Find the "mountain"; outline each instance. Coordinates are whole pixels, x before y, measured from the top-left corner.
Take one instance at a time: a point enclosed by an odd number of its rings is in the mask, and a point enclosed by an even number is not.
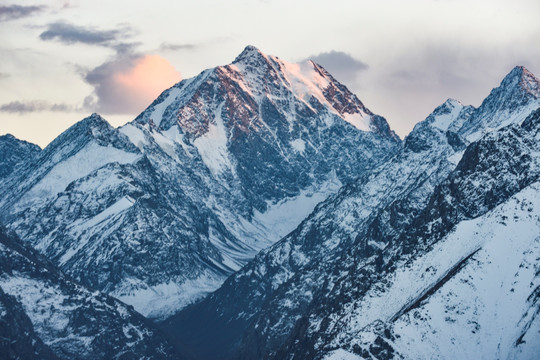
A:
[[[73,181],[111,162],[127,163],[135,161],[140,156],[137,148],[125,136],[121,135],[96,113],[70,128],[54,140],[32,160],[25,162],[17,173],[5,180],[5,187],[1,190],[0,206],[13,212],[19,212],[27,208],[38,207],[63,190]]]
[[[263,251],[212,294],[161,324],[200,359],[223,358],[332,359],[447,358],[474,353],[480,358],[529,358],[538,351],[538,285],[538,220],[537,216],[540,110],[538,80],[522,67],[516,67],[477,109],[453,100],[448,100],[414,128],[397,154],[320,204],[299,227],[274,245]]]
[[[453,358],[456,354],[478,358],[533,358],[539,347],[537,314],[540,308],[537,298],[540,281],[537,264],[539,245],[538,188],[538,158],[529,155],[538,153],[537,139],[540,128],[540,111],[536,111],[522,126],[514,125],[486,136],[469,147],[455,170],[436,188],[422,212],[400,233],[393,238],[395,245],[382,249],[381,258],[350,264],[347,278],[336,278],[336,285],[324,299],[310,310],[310,327],[315,317],[323,326],[319,329],[298,329],[279,351],[288,354],[305,354],[307,349],[321,358],[334,353],[336,348],[375,358],[395,357],[414,358],[430,357]],[[328,306],[326,299],[336,301],[333,307]]]
[[[12,174],[15,169],[19,164],[27,162],[34,158],[41,150],[37,145],[17,139],[11,133],[6,135],[0,136],[0,153],[3,154],[0,160],[0,182]]]
[[[19,239],[7,233],[4,228],[0,228],[0,351],[2,358],[47,359],[109,359],[113,358],[136,359],[170,359],[177,358],[170,345],[153,325],[130,307],[98,291],[86,289],[71,280],[35,251],[27,246]]]
[[[164,92],[132,122],[117,130],[95,113],[68,129],[14,175],[9,177],[0,193],[0,219],[23,239],[80,283],[115,296],[148,317],[164,318],[219,287],[228,275],[238,270],[262,249],[272,244],[291,231],[312,211],[316,204],[392,156],[401,147],[401,141],[390,129],[385,119],[369,111],[358,98],[320,66],[312,62],[292,64],[248,46],[231,64],[210,69],[191,79],[184,80]]]

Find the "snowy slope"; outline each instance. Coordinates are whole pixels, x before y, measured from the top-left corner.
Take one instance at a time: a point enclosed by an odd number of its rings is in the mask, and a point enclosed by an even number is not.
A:
[[[219,287],[230,273],[238,270],[258,252],[292,231],[322,200],[395,153],[401,144],[383,118],[372,113],[350,92],[321,67],[315,63],[292,64],[248,46],[231,64],[207,70],[194,78],[185,80],[165,91],[131,123],[116,130],[95,114],[70,128],[44,149],[39,157],[16,176],[11,177],[0,200],[0,218],[23,239],[84,285],[106,292],[132,305],[146,317],[164,318]]]
[[[177,358],[171,347],[158,331],[145,319],[130,307],[98,291],[91,291],[75,283],[32,250],[24,246],[19,239],[14,238],[7,234],[4,229],[0,229],[0,322],[3,335],[1,346],[3,356],[13,355],[15,359],[22,356],[26,358],[97,359],[126,358],[164,359]],[[31,345],[28,349],[17,348],[16,342],[30,341]],[[15,328],[4,328],[4,326],[18,326]]]
[[[396,198],[405,197],[403,202],[409,207],[398,209],[404,213],[413,213],[427,201],[427,196],[455,165],[455,155],[463,153],[461,148],[453,149],[445,132],[430,124],[440,116],[446,116],[449,106],[445,102],[422,125],[418,125],[405,141],[405,149],[393,158],[359,179],[356,183],[344,186],[337,195],[332,197],[322,204],[303,222],[301,226],[271,248],[264,250],[251,262],[231,278],[214,294],[201,303],[182,312],[177,316],[167,321],[165,328],[173,333],[179,333],[183,342],[195,348],[201,358],[232,357],[230,345],[238,342],[237,338],[245,337],[246,330],[252,328],[265,329],[271,327],[278,329],[280,334],[286,334],[292,330],[295,319],[299,318],[307,305],[313,300],[313,287],[323,286],[325,278],[321,274],[331,273],[333,263],[326,261],[357,242],[358,231],[363,221],[370,221],[377,210],[391,205]],[[284,306],[286,311],[278,311],[272,306],[267,313],[264,308],[273,297],[278,297],[279,307]],[[456,103],[460,110],[454,114],[457,118],[470,116],[470,108]],[[220,341],[220,345],[210,349],[204,345],[207,336]],[[272,335],[270,346],[276,346],[284,340],[282,335]],[[265,344],[261,341],[253,344],[253,351],[263,351]],[[371,242],[370,247],[385,247],[384,243]],[[261,357],[262,353],[248,353],[246,357]],[[257,318],[266,323],[256,325]],[[269,336],[262,333],[261,338]]]
[[[20,358],[27,359],[59,359],[50,348],[46,346],[33,329],[32,323],[22,307],[15,298],[6,294],[0,287],[0,352],[5,358],[10,359]]]
[[[469,163],[463,162],[434,195],[428,210],[429,214],[419,221],[424,221],[423,232],[411,230],[411,236],[403,236],[403,240],[423,237],[420,242],[430,244],[425,251],[420,251],[425,245],[417,247],[416,253],[400,261],[395,270],[384,275],[361,298],[353,300],[339,311],[341,315],[334,318],[331,340],[320,338],[318,346],[333,349],[338,347],[365,357],[382,358],[400,357],[411,358],[506,358],[533,358],[538,349],[538,290],[540,283],[538,268],[539,244],[538,189],[540,154],[537,143],[540,127],[540,110],[520,128],[514,126],[481,142],[478,146],[485,148],[468,150],[471,156],[481,155]],[[504,152],[521,159],[509,164],[502,160],[499,154],[491,154],[490,144],[503,144]],[[451,220],[456,224],[445,231],[439,225]],[[460,193],[472,199],[469,204],[459,200]],[[486,188],[473,186],[481,179]],[[445,205],[437,204],[437,198],[443,199]],[[493,192],[500,194],[496,199],[492,197]],[[500,180],[490,184],[490,178]],[[474,215],[489,210],[481,216]],[[503,200],[515,191],[515,195]],[[327,357],[332,358],[332,349]],[[501,204],[488,210],[492,205]]]
[[[216,182],[225,187],[212,190],[206,203],[213,208],[229,231],[259,250],[283,237],[308,215],[319,200],[335,192],[340,184],[350,182],[366,169],[395,151],[398,140],[383,118],[373,114],[351,93],[322,68],[315,63],[292,64],[262,53],[249,45],[232,64],[205,71],[195,78],[183,81],[165,92],[131,124],[120,130],[132,136],[134,142],[141,144],[140,138],[152,138],[177,161],[193,163],[192,169],[200,169],[201,161],[209,173],[199,175],[209,184]],[[276,215],[285,203],[298,209],[284,226],[277,226]],[[348,123],[346,118],[357,116],[367,124],[361,131]],[[223,204],[230,201],[232,192],[234,204],[227,206]],[[226,197],[219,195],[225,191]],[[148,125],[158,124],[157,128]]]
[[[501,127],[517,121],[523,121],[529,114],[540,106],[540,87],[538,79],[529,71],[522,66],[516,66],[503,80],[500,87],[493,90],[480,106],[476,115],[466,124],[459,131],[460,136],[471,142],[477,139],[483,134],[477,130],[482,128],[484,133]]]
[[[539,112],[524,122],[523,112],[538,102],[538,95],[524,91],[520,104],[512,109],[502,108],[497,102],[508,98],[500,95],[520,93],[521,81],[507,81],[517,73],[514,69],[483,103],[490,105],[476,109],[451,99],[439,107],[406,138],[403,150],[391,159],[317,206],[314,212],[293,232],[257,257],[227,281],[220,289],[200,303],[187,308],[164,324],[164,328],[177,336],[201,358],[233,358],[237,356],[248,358],[294,358],[317,357],[335,348],[345,325],[339,321],[354,308],[378,319],[379,314],[359,305],[371,288],[379,297],[387,283],[382,277],[405,265],[407,257],[425,252],[429,244],[438,240],[462,220],[480,216],[533,182],[537,175],[538,154],[535,137]],[[338,344],[344,347],[337,355],[352,351],[346,344],[352,341],[350,336]],[[439,220],[429,223],[431,211],[444,213]],[[441,185],[446,179],[455,179],[447,186],[448,193],[441,192]],[[376,344],[380,349],[379,359],[389,355],[381,344]],[[200,339],[216,341],[213,348],[206,347]],[[460,133],[482,139],[472,143]],[[490,109],[501,109],[508,117],[499,116]],[[476,122],[476,128],[467,128],[471,120]],[[408,301],[395,295],[396,301]],[[434,236],[425,238],[422,232]]]
[[[468,358],[475,359],[534,359],[540,349],[538,322],[538,291],[540,284],[538,257],[540,253],[540,210],[539,195],[540,185],[537,181],[481,217],[461,222],[429,251],[387,277],[384,291],[366,295],[362,302],[353,310],[340,319],[340,334],[333,342],[337,348],[347,343],[347,349],[331,350],[323,359],[348,358],[352,359],[401,357],[405,358],[440,359]],[[377,338],[384,338],[389,353],[377,352]]]
[[[452,358],[457,355],[456,348],[464,356],[477,359],[512,358],[530,359],[540,351],[540,333],[533,330],[529,335],[530,341],[520,341],[528,332],[532,323],[540,320],[535,318],[540,308],[536,297],[540,284],[538,257],[540,253],[540,210],[539,183],[534,183],[484,216],[461,223],[428,254],[415,261],[403,274],[397,274],[394,284],[406,283],[426,286],[443,276],[442,272],[458,263],[465,254],[474,254],[459,272],[419,306],[396,319],[394,325],[394,334],[398,335],[395,350],[407,358]],[[410,287],[400,296],[415,290],[423,289]],[[421,273],[430,268],[435,270],[427,276]],[[470,296],[461,296],[457,294],[470,294]],[[387,304],[391,295],[385,298]],[[435,332],[438,336],[429,336]],[[423,283],[416,281],[422,279]]]

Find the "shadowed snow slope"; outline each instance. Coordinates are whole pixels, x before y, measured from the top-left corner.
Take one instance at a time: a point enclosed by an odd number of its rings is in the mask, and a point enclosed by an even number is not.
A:
[[[20,240],[6,233],[4,229],[0,227],[0,330],[2,334],[0,341],[0,352],[2,358],[47,359],[102,359],[125,358],[166,359],[177,358],[170,345],[151,323],[128,306],[111,297],[97,291],[91,291],[75,283],[43,258],[38,253],[24,245]]]

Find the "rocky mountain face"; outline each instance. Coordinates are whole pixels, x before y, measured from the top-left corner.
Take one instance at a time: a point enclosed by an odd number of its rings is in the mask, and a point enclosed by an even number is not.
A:
[[[12,174],[16,167],[18,165],[36,157],[39,153],[41,149],[36,145],[18,139],[8,133],[7,135],[0,136],[0,154],[2,154],[2,158],[0,160],[0,182]]]
[[[0,350],[3,359],[107,359],[117,358],[128,359],[172,359],[178,357],[164,337],[150,322],[128,306],[98,291],[90,290],[74,282],[60,271],[55,266],[17,238],[7,233],[4,228],[0,228]]]
[[[119,129],[112,128],[100,115],[94,114],[71,127],[30,161],[18,167],[0,190],[0,218],[9,228],[81,284],[108,293],[133,306],[144,315],[153,318],[164,318],[220,286],[227,276],[238,270],[258,252],[290,232],[312,211],[316,204],[395,154],[402,144],[383,118],[372,113],[357,98],[320,66],[312,62],[292,64],[248,46],[231,64],[210,69],[167,90],[132,122]]]
[[[524,68],[516,67],[478,108],[464,106],[451,99],[439,107],[406,138],[402,149],[394,156],[323,202],[298,228],[274,245],[258,254],[255,259],[228,279],[218,291],[166,321],[163,326],[200,359],[234,358],[327,359],[451,358],[459,354],[475,354],[480,358],[533,358],[539,349],[538,292],[540,282],[538,265],[539,243],[538,192],[540,105],[537,79]]]

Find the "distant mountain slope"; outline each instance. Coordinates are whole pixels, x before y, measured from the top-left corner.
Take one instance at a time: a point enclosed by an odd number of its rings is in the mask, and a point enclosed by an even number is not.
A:
[[[354,353],[380,359],[390,358],[401,351],[413,358],[425,357],[417,348],[394,348],[389,339],[371,335],[360,341],[357,333],[367,325],[384,332],[385,326],[401,317],[415,300],[422,302],[435,291],[445,275],[454,276],[465,261],[482,255],[484,250],[461,248],[452,254],[431,252],[454,229],[488,213],[501,204],[512,214],[514,194],[517,198],[538,193],[534,184],[538,177],[538,131],[540,111],[532,112],[540,106],[539,94],[526,89],[536,88],[528,70],[518,67],[507,75],[499,88],[494,89],[479,108],[465,107],[452,99],[440,106],[405,139],[404,148],[392,158],[324,202],[292,233],[259,255],[241,270],[229,278],[220,289],[196,305],[190,306],[163,324],[166,330],[175,335],[201,358],[299,358],[356,358]],[[391,296],[388,289],[395,277],[420,258],[429,259],[449,255],[447,262],[421,273],[412,273]],[[528,295],[534,296],[534,285],[528,293],[522,291],[517,299],[524,305],[517,311],[528,319],[537,309],[536,302],[527,300]],[[537,238],[525,232],[522,239],[524,251],[531,251],[534,258]],[[535,229],[537,220],[526,211],[516,215],[521,223]],[[497,274],[483,267],[479,271],[490,272],[486,277],[470,280],[480,284],[489,284],[499,278]],[[475,243],[475,232],[462,233],[459,241]],[[455,294],[457,299],[475,302],[470,292]],[[495,215],[487,214],[484,227],[489,230]],[[521,281],[520,287],[528,287],[529,272]],[[420,327],[426,342],[432,337],[424,328]],[[520,253],[510,260],[519,265]],[[508,317],[503,321],[516,322],[516,317]],[[438,352],[434,345],[428,358]],[[514,334],[507,334],[509,341],[515,341]],[[494,350],[487,344],[486,353]],[[370,306],[377,300],[379,307]],[[497,331],[494,336],[506,335]]]
[[[4,229],[0,227],[0,331],[3,335],[0,339],[0,352],[3,358],[46,359],[110,359],[114,358],[137,359],[170,359],[177,358],[170,345],[152,325],[152,324],[130,307],[98,291],[91,291],[73,282],[33,250],[27,247],[18,239],[7,234]]]
[[[384,119],[371,112],[350,92],[316,63],[290,64],[249,46],[231,64],[207,70],[194,78],[185,80],[167,90],[133,122],[115,130],[96,113],[74,125],[43,150],[38,158],[15,176],[8,178],[0,200],[0,216],[11,229],[81,283],[106,292],[133,306],[145,316],[164,318],[218,287],[232,272],[238,270],[257,253],[294,229],[313,209],[317,203],[393,155],[401,144]]]

